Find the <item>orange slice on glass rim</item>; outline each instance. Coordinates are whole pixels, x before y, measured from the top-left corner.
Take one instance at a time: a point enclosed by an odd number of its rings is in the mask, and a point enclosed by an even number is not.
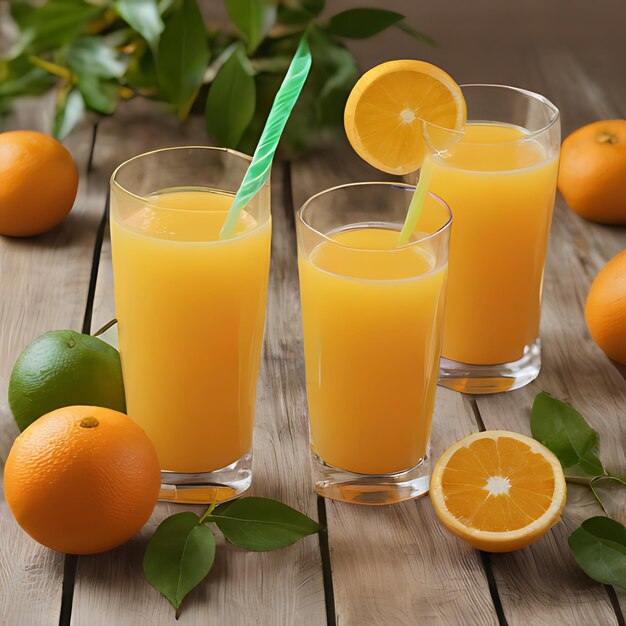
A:
[[[420,169],[424,156],[423,121],[448,129],[462,131],[466,121],[466,105],[460,88],[446,72],[429,63],[416,60],[395,60],[377,66],[367,72],[358,80],[347,101],[344,113],[344,125],[347,136],[354,150],[369,164],[385,172],[401,175]]]
[[[448,448],[437,462],[432,473],[430,485],[430,497],[438,518],[452,533],[460,537],[475,548],[490,552],[508,552],[524,547],[543,535],[558,521],[566,499],[566,485],[561,465],[554,454],[537,441],[521,434],[505,431],[486,431],[468,436]]]

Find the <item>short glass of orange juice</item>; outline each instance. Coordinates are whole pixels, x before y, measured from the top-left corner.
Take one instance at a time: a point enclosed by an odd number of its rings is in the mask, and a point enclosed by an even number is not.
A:
[[[271,231],[269,183],[265,185],[241,215],[235,237],[220,240],[220,230],[251,159],[226,148],[182,147],[160,150],[135,157],[116,168],[111,181],[111,232],[116,313],[128,413],[146,432],[156,447],[162,470],[162,500],[205,503],[233,498],[248,490],[252,478],[251,458],[256,389],[264,327],[269,267]]]
[[[454,225],[450,241],[449,277],[442,354],[441,384],[459,391],[477,394],[507,391],[522,387],[537,377],[541,364],[539,333],[541,294],[546,253],[556,189],[560,142],[559,110],[543,96],[518,88],[495,85],[465,85],[461,87],[466,102],[468,119],[463,134],[424,123],[427,154],[420,175],[427,177],[429,190],[445,199],[453,207]]]
[[[451,214],[446,204],[430,193],[410,242],[399,247],[398,239],[414,187],[392,183],[354,183],[327,190],[309,199],[297,214],[298,253],[312,464],[316,492],[325,497],[360,504],[389,504],[426,494],[429,480],[428,447],[439,369]]]

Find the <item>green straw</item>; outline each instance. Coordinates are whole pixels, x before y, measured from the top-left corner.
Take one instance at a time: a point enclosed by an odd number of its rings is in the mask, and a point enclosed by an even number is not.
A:
[[[404,245],[408,242],[416,227],[422,212],[425,201],[432,176],[430,167],[422,166],[419,180],[411,200],[405,221],[398,240],[398,246]]]
[[[234,236],[238,220],[241,212],[264,185],[269,177],[271,170],[273,158],[283,131],[308,75],[311,65],[311,56],[306,31],[301,39],[297,50],[292,60],[284,80],[276,96],[252,160],[245,175],[241,185],[235,196],[220,234],[220,239],[226,239]]]

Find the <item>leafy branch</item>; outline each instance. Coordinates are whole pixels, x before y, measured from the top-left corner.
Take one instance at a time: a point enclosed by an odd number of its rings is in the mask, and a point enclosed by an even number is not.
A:
[[[192,512],[183,512],[170,516],[161,523],[150,540],[144,558],[144,572],[149,583],[165,596],[175,609],[178,619],[182,603],[187,594],[206,578],[214,563],[216,548],[215,536],[207,524],[214,523],[229,542],[251,551],[269,551],[289,546],[302,538],[319,532],[321,528],[319,524],[305,515],[278,501],[257,497],[245,497],[216,506],[214,502],[201,517]]]
[[[623,488],[626,484],[626,477],[622,474],[606,470],[599,457],[599,435],[575,409],[545,392],[541,392],[535,398],[531,413],[531,430],[534,437],[554,453],[561,463],[567,481],[590,488],[606,516],[598,516],[587,519],[569,537],[568,544],[578,564],[591,578],[602,583],[626,588],[626,528],[618,521],[611,519],[616,499],[624,496]]]
[[[113,115],[121,100],[141,96],[166,102],[182,122],[192,110],[205,113],[207,129],[217,143],[250,152],[256,144],[269,109],[302,33],[308,28],[314,64],[293,119],[286,129],[283,146],[299,152],[315,141],[322,141],[340,128],[345,101],[358,76],[356,61],[342,41],[368,38],[393,27],[422,43],[434,46],[434,41],[408,24],[401,13],[375,8],[353,8],[322,19],[325,0],[223,0],[231,23],[206,26],[196,0],[49,0],[38,8],[33,0],[12,0],[11,15],[20,32],[6,59],[0,61],[0,113],[9,111],[13,101],[19,97],[40,95],[54,88],[57,92],[54,134],[63,139],[89,110],[101,115]]]

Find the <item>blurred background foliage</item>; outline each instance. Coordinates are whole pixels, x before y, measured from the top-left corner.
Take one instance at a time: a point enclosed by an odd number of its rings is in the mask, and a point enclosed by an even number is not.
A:
[[[344,103],[358,76],[356,61],[342,41],[348,38],[365,39],[393,26],[424,44],[435,45],[432,40],[408,24],[400,13],[375,8],[353,8],[326,18],[325,0],[223,0],[230,23],[206,26],[196,0],[49,0],[43,4],[34,0],[11,0],[10,14],[17,28],[16,39],[0,63],[0,114],[9,112],[16,99],[56,90],[56,113],[52,133],[63,139],[89,110],[102,115],[113,115],[121,100],[141,96],[166,102],[182,122],[192,112],[205,112],[207,131],[217,144],[250,152],[254,149],[274,97],[304,30],[308,28],[313,58],[311,74],[284,135],[282,148],[293,154],[329,140],[341,128]]]

